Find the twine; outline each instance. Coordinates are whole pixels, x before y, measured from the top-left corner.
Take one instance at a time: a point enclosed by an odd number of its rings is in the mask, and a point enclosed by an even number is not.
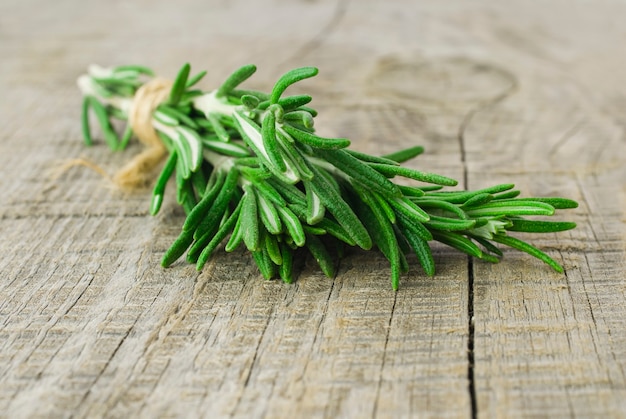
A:
[[[140,87],[136,92],[129,113],[129,123],[134,133],[141,143],[145,145],[146,149],[136,156],[117,172],[112,181],[122,189],[135,189],[145,186],[152,178],[151,174],[164,158],[166,154],[166,150],[152,124],[152,115],[155,110],[168,96],[172,85],[171,81],[161,78],[155,78]]]

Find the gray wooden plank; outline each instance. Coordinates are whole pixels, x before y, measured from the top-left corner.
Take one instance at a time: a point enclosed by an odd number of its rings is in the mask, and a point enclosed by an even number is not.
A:
[[[586,16],[579,15],[580,10],[567,10],[555,4],[549,9],[560,14],[563,24],[554,28],[530,10],[520,12],[521,20],[535,25],[523,27],[505,21],[507,36],[497,27],[486,28],[482,36],[489,37],[495,54],[507,54],[510,58],[507,67],[514,69],[519,89],[504,100],[477,111],[464,129],[470,186],[479,187],[495,182],[514,182],[528,196],[566,196],[580,201],[580,209],[564,212],[558,218],[576,220],[580,226],[574,231],[537,237],[521,235],[545,250],[565,267],[565,275],[558,275],[520,252],[507,251],[504,262],[498,266],[474,263],[475,377],[478,415],[484,417],[622,417],[626,411],[623,343],[626,335],[624,302],[624,195],[626,151],[623,134],[623,117],[614,115],[612,95],[621,93],[593,88],[596,77],[609,69],[611,62],[596,60],[596,74],[582,70],[594,56],[593,45],[611,37],[610,31],[598,31],[598,23],[611,21],[604,4],[597,10],[585,9]],[[610,70],[602,75],[604,86],[610,78]]]

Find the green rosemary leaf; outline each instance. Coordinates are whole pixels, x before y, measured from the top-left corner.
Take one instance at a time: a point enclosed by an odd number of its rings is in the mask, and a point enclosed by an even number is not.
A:
[[[424,148],[420,146],[415,146],[400,151],[382,156],[382,157],[393,161],[398,163],[402,163],[411,159],[423,153],[424,152]]]
[[[264,241],[265,249],[272,262],[276,265],[280,266],[283,261],[280,247],[275,235],[269,234],[264,234]]]
[[[314,121],[313,117],[310,113],[306,111],[297,110],[285,113],[283,117],[283,121],[293,125],[294,124],[298,124],[309,130],[313,130],[314,125]]]
[[[297,143],[294,138],[285,132],[281,125],[276,127],[276,133],[277,139],[281,140],[281,144],[300,144],[301,146],[301,143]],[[305,146],[307,147],[311,150],[310,146]],[[303,152],[305,151],[301,149],[302,153]]]
[[[243,202],[243,200],[241,200],[229,218],[220,226],[218,230],[205,247],[198,258],[196,267],[199,272],[202,269],[216,248],[233,229],[236,223],[239,218]]]
[[[398,225],[416,235],[420,237],[425,241],[429,241],[433,239],[431,232],[419,221],[413,218],[408,216],[403,212],[396,212],[397,220]]]
[[[459,183],[457,181],[448,177],[432,173],[423,172],[400,166],[394,166],[375,163],[368,164],[377,171],[387,177],[391,177],[400,176],[411,179],[434,184],[446,186],[455,186]]]
[[[197,263],[201,255],[214,239],[226,221],[228,221],[232,213],[228,210],[226,210],[219,219],[219,222],[214,223],[202,236],[195,240],[195,241],[187,252],[187,259],[192,263]],[[234,222],[234,224],[227,233],[231,233],[231,239],[237,236],[236,229],[241,217],[241,212],[239,212],[237,218]],[[235,247],[239,245],[242,240],[242,237],[240,237]],[[238,205],[243,202],[240,198]],[[219,242],[214,245],[218,246],[223,238]],[[226,249],[227,253],[233,249]]]
[[[119,143],[118,146],[118,150],[120,151],[125,150],[133,134],[132,126],[129,123],[125,128]]]
[[[191,114],[196,112],[192,112],[192,107],[196,108],[193,102],[193,100],[205,94],[202,90],[196,89],[192,90],[186,90],[183,94],[177,106],[181,111],[184,111],[191,115]],[[198,120],[194,121],[199,125]]]
[[[175,177],[177,187],[176,194],[176,199],[177,203],[182,204],[184,201],[184,195],[186,191],[185,185],[186,181],[183,177],[183,163],[182,159],[179,154],[176,164]]]
[[[254,156],[248,156],[244,157],[241,157],[234,160],[234,164],[239,168],[244,167],[248,167],[257,168],[261,167],[261,163],[258,157]]]
[[[194,236],[194,241],[187,251],[186,258],[188,262],[193,264],[197,264],[198,259],[202,252],[221,226],[231,215],[230,211],[225,211],[220,220],[220,222],[216,223],[199,239],[203,240],[196,240]]]
[[[279,100],[284,91],[291,85],[297,82],[308,78],[313,77],[318,74],[318,69],[314,67],[302,67],[289,71],[279,78],[274,87],[271,93],[270,98],[270,103],[273,104],[278,103]]]
[[[157,107],[157,111],[162,113],[171,119],[174,119],[183,124],[195,130],[199,129],[200,127],[195,121],[186,114],[180,110],[175,107],[166,105],[167,104],[162,104]],[[165,123],[169,126],[171,124]]]
[[[516,201],[521,202],[529,201],[538,202],[544,203],[549,205],[556,209],[570,209],[577,208],[578,204],[576,201],[564,198],[554,197],[535,197],[533,198],[517,198]]]
[[[413,253],[413,250],[404,236],[404,231],[405,229],[401,227],[398,223],[392,225],[400,249],[400,253],[405,255],[408,254]]]
[[[426,196],[456,204],[462,204],[474,196],[484,193],[496,194],[502,192],[507,191],[515,187],[513,184],[502,184],[474,191],[443,191],[427,192]],[[425,188],[421,188],[422,190],[426,190]]]
[[[318,149],[333,150],[344,148],[350,145],[350,140],[343,138],[323,138],[311,133],[299,129],[287,123],[282,125],[282,129],[293,138],[302,143]]]
[[[316,117],[318,114],[318,112],[314,109],[307,106],[300,106],[298,109],[302,111],[308,112],[312,117]]]
[[[82,132],[85,144],[90,147],[93,143],[93,140],[91,134],[89,118],[89,112],[91,101],[91,96],[85,96],[83,100],[81,116],[81,120]]]
[[[92,76],[89,77],[90,82],[89,84],[96,96],[104,98],[110,98],[115,95],[109,90],[100,82],[95,78]]]
[[[204,196],[187,217],[182,227],[183,231],[195,231],[198,226],[210,211],[215,202],[216,198],[223,188],[226,178],[225,173],[219,171],[215,177],[215,181],[205,193]]]
[[[180,124],[177,118],[174,117],[168,114],[157,109],[152,114],[153,118],[164,125],[174,127],[179,125]]]
[[[306,238],[307,248],[320,267],[323,273],[329,278],[333,278],[336,274],[336,267],[331,255],[326,248],[323,243],[317,236],[313,235],[307,234]]]
[[[261,129],[261,134],[264,148],[270,160],[279,171],[283,172],[287,170],[287,167],[283,157],[280,152],[280,151],[276,136],[276,118],[274,112],[271,111],[266,113],[265,117],[263,119]]]
[[[415,188],[420,190],[424,192],[426,195],[426,193],[430,193],[434,191],[441,191],[443,188],[443,186],[435,185],[422,185],[420,186]]]
[[[496,256],[486,253],[483,252],[479,259],[491,263],[499,263],[500,261],[500,259]]]
[[[472,208],[466,211],[469,216],[474,217],[496,216],[503,215],[507,216],[542,215],[554,215],[554,207],[548,204],[542,202],[527,200],[528,201],[510,200],[497,200],[486,204]]]
[[[241,215],[242,219],[242,223],[241,227],[243,231],[243,238],[247,248],[251,251],[256,251],[260,249],[259,218],[256,195],[253,188],[249,184],[244,186],[244,192],[242,212]]]
[[[456,219],[431,215],[430,216],[430,221],[425,222],[425,226],[430,229],[440,230],[447,231],[459,231],[468,230],[476,226],[476,220],[470,220]]]
[[[374,242],[384,255],[389,261],[391,266],[391,280],[393,289],[397,290],[399,285],[400,263],[399,246],[392,225],[389,221],[384,211],[380,207],[376,199],[361,188],[355,188],[361,199],[367,206],[359,206],[359,212],[360,218],[364,223]]]
[[[122,66],[118,66],[113,69],[113,72],[132,71],[149,76],[154,76],[154,72],[149,68],[144,66],[134,65],[124,65]]]
[[[540,250],[533,246],[523,241],[513,237],[504,235],[494,235],[493,240],[497,242],[505,245],[522,251],[527,253],[532,256],[544,262],[550,266],[556,271],[563,274],[563,270],[562,266],[546,254]]]
[[[293,238],[294,242],[298,247],[302,247],[306,243],[306,238],[300,221],[296,215],[287,207],[277,207],[278,213],[281,220],[286,228],[289,235]]]
[[[109,105],[108,104],[105,108],[107,112],[109,119],[128,120],[127,113],[119,109]]]
[[[207,73],[207,71],[201,71],[201,72],[197,74],[191,78],[186,82],[185,89],[189,89],[199,82]]]
[[[388,203],[394,208],[396,213],[403,213],[407,217],[415,220],[419,222],[424,222],[429,220],[430,218],[429,214],[427,213],[417,205],[405,197],[400,198],[393,198],[388,200]]]
[[[163,194],[153,194],[151,201],[150,208],[150,214],[154,216],[158,213],[162,204],[163,198]]]
[[[223,185],[219,189],[218,193],[210,209],[202,220],[198,225],[194,234],[194,238],[199,241],[201,237],[217,223],[219,222],[229,203],[235,194],[239,173],[237,169],[232,168],[227,175]],[[205,196],[203,200],[207,197]]]
[[[241,112],[234,112],[234,119],[238,125],[238,130],[247,146],[263,161],[264,165],[268,167],[277,178],[286,183],[296,183],[300,180],[297,174],[289,167],[284,171],[280,171],[272,162],[264,145],[260,127],[253,121]]]
[[[328,234],[349,245],[350,246],[356,245],[356,243],[348,233],[342,226],[335,222],[327,218],[324,218],[314,226],[318,228],[325,230]]]
[[[377,193],[373,191],[370,192],[372,199],[376,200],[376,203],[381,210],[385,215],[387,219],[390,223],[395,224],[396,220],[396,215],[392,207],[387,200]]]
[[[576,227],[576,223],[572,222],[567,222],[541,221],[518,219],[513,219],[511,226],[507,227],[508,232],[509,231],[543,233],[547,233],[564,231],[572,229]]]
[[[263,277],[267,280],[271,279],[276,273],[276,266],[271,260],[265,248],[261,250],[252,252],[253,259],[254,259]]]
[[[268,201],[262,193],[256,193],[257,196],[260,216],[263,224],[269,233],[276,235],[280,234],[282,231],[282,223],[280,217],[276,208],[272,203]]]
[[[103,134],[105,140],[110,149],[117,150],[118,146],[119,140],[115,132],[112,127],[105,107],[94,97],[89,97],[90,102],[89,107],[93,110],[96,117],[100,124]]]
[[[164,194],[167,183],[173,172],[176,166],[177,158],[177,154],[174,150],[169,156],[161,172],[153,190],[153,194],[152,201],[150,207],[150,211],[151,215],[156,215],[160,209]]]
[[[234,71],[218,89],[217,88],[216,95],[218,97],[224,97],[232,93],[233,90],[242,83],[255,73],[257,69],[255,65],[249,64],[250,65],[245,65]]]
[[[205,115],[207,119],[211,124],[213,130],[219,139],[224,142],[230,142],[230,136],[224,127],[221,123],[218,116],[215,114],[210,112]]]
[[[262,198],[276,205],[281,206],[286,206],[287,203],[277,190],[265,181],[253,181],[252,182],[257,190],[258,195],[264,197]]]
[[[239,89],[233,89],[229,94],[229,96],[233,97],[242,98],[242,97],[247,95],[257,97],[260,102],[264,101],[268,101],[269,97],[269,94],[262,92],[253,90]]]
[[[432,277],[435,273],[435,264],[431,249],[427,241],[409,229],[402,230],[403,235],[415,252],[422,267],[427,275]]]
[[[289,112],[299,108],[311,102],[312,97],[308,95],[294,95],[289,97],[280,98],[277,103],[285,112]],[[272,104],[269,99],[259,103],[258,107],[260,110],[264,110],[270,107]]]
[[[187,153],[182,157],[185,158],[189,168],[189,173],[185,178],[189,177],[189,174],[199,169],[203,162],[202,145],[202,140],[197,133],[193,130],[184,126],[180,126],[177,130],[179,134],[179,139],[185,153]]]
[[[307,214],[307,210],[306,203],[305,202],[298,204],[288,203],[287,206],[300,220],[306,220]],[[326,220],[328,218],[324,218],[322,221]],[[318,228],[318,224],[314,227]],[[304,226],[303,224],[303,228],[304,230]]]
[[[258,184],[272,177],[271,172],[264,166],[257,167],[241,166],[239,168],[240,172],[244,179],[248,180],[253,183]]]
[[[186,115],[190,115],[192,112],[192,106],[196,106],[191,103],[184,104],[182,103],[178,103],[175,108],[177,110],[183,114]]]
[[[168,267],[180,257],[187,249],[193,241],[193,236],[192,232],[182,232],[170,247],[165,253],[160,264],[164,267]]]
[[[371,163],[377,163],[391,165],[400,165],[396,161],[382,157],[374,156],[363,153],[350,149],[346,149],[345,151],[360,160],[364,162]]]
[[[248,148],[235,142],[228,142],[218,141],[202,138],[202,144],[207,148],[217,153],[232,157],[250,157],[250,152]]]
[[[234,226],[230,237],[225,246],[225,252],[231,252],[236,250],[243,241],[244,235],[244,229],[242,228],[243,222],[243,217],[241,211]],[[242,208],[245,203],[242,198],[240,201]]]
[[[243,106],[244,106],[250,110],[254,110],[258,107],[260,102],[258,97],[257,96],[249,95],[242,95],[240,99]]]
[[[181,194],[183,198],[181,204],[185,212],[185,214],[189,214],[193,209],[198,202],[194,192],[192,184],[189,180],[185,180],[184,184],[181,189],[182,189],[182,194]]]
[[[405,253],[403,253],[400,248],[399,255],[399,273],[408,273],[410,269]],[[392,269],[393,271],[393,267],[392,265]]]
[[[180,176],[179,184],[183,180],[189,178],[191,171],[190,165],[191,163],[191,148],[183,134],[176,130],[174,137],[168,137],[171,141],[173,148],[177,153],[178,157],[177,162],[177,167],[176,174],[178,180]],[[165,133],[160,135],[165,136]],[[179,203],[180,199],[178,199]]]
[[[460,219],[468,219],[467,214],[461,209],[457,206],[453,204],[446,201],[431,199],[427,197],[421,198],[410,198],[410,199],[421,208],[435,208],[442,211],[446,211],[451,213],[455,215]]]
[[[175,80],[172,86],[169,97],[167,103],[171,105],[176,105],[180,101],[181,97],[184,92],[187,81],[190,71],[191,67],[189,63],[185,63],[179,71]]]
[[[404,236],[403,231],[403,229],[396,223],[397,224],[393,224],[393,227],[400,250],[401,254],[405,255],[413,252],[413,250]]]
[[[500,257],[504,256],[503,255],[502,251],[486,239],[477,236],[471,235],[471,238],[481,244],[488,251]]]
[[[306,224],[302,224],[304,232],[309,234],[318,235],[326,235],[327,231],[321,228],[315,226],[311,226]]]
[[[432,232],[434,239],[440,242],[457,249],[471,256],[479,258],[483,257],[483,253],[479,247],[466,237],[456,233],[451,232],[437,231]]]
[[[504,192],[494,195],[494,200],[511,199],[518,197],[520,195],[520,191],[516,190],[512,190]]]
[[[335,166],[335,167],[366,186],[386,197],[397,197],[401,196],[401,192],[397,186],[391,182],[384,176],[366,164],[351,155],[344,150],[328,150],[316,149],[315,154]]]
[[[292,249],[288,246],[280,242],[281,256],[282,262],[279,267],[279,274],[283,282],[289,284],[293,282],[293,253]]]
[[[113,74],[109,77],[97,77],[93,76],[92,79],[96,82],[103,86],[112,93],[117,96],[121,96],[132,97],[137,86],[141,85],[141,81],[130,79],[124,76],[132,75],[128,72],[126,75],[122,74],[117,75]]]
[[[201,115],[193,115],[194,123],[200,127],[199,132],[202,132],[204,138],[208,138],[212,140],[216,140],[219,138],[214,134],[212,125],[208,119],[206,119],[206,115],[204,113]]]
[[[305,194],[293,185],[288,183],[282,182],[277,179],[268,179],[267,183],[275,189],[284,199],[288,203],[301,205],[306,208],[306,198]]]
[[[370,249],[372,245],[371,237],[357,216],[336,189],[330,185],[326,179],[321,175],[319,169],[312,165],[314,176],[311,183],[313,190],[319,197],[323,205],[328,209],[338,222],[345,230],[358,246],[366,250]]]
[[[324,178],[325,182],[327,182],[328,186],[333,188],[339,195],[343,194],[342,188],[339,183],[341,180],[340,175],[336,176],[331,171],[335,169],[331,166],[327,168],[322,165],[318,166],[318,171],[313,174],[316,176],[320,176]]]
[[[422,197],[426,194],[423,187],[418,188],[416,187],[402,185],[398,185],[398,187],[403,195],[408,197],[411,198]],[[440,186],[435,186],[433,187],[439,189],[442,187]]]
[[[279,143],[281,151],[282,151],[285,157],[285,161],[288,162],[288,166],[290,166],[291,170],[297,173],[299,178],[305,180],[309,180],[313,178],[313,174],[311,170],[307,161],[293,144],[285,141],[280,141]],[[283,138],[280,134],[278,138]]]
[[[465,203],[460,206],[464,209],[469,209],[483,205],[488,203],[494,199],[494,195],[487,193],[480,193],[475,195],[468,199]]]
[[[325,215],[325,208],[321,201],[319,197],[314,191],[312,185],[307,181],[304,182],[306,196],[307,208],[307,213],[306,220],[309,225],[313,225],[317,223],[323,219]]]

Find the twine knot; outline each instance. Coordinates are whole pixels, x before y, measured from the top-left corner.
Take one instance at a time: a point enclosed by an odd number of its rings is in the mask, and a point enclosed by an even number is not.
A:
[[[146,185],[152,178],[151,174],[164,158],[166,154],[166,149],[152,124],[152,115],[155,110],[168,96],[172,85],[171,81],[161,78],[155,78],[140,87],[136,92],[129,113],[129,123],[134,133],[141,143],[145,145],[146,149],[136,156],[117,172],[113,179],[115,184],[124,189],[135,189]]]

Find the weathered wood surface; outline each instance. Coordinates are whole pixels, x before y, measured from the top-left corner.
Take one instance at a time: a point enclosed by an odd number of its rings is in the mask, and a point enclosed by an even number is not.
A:
[[[400,1],[209,1],[151,2],[17,1],[0,2],[0,246],[4,256],[0,261],[0,417],[550,417],[626,417],[626,100],[625,3],[613,1],[476,2]],[[92,62],[108,65],[141,63],[171,76],[184,61],[210,71],[204,86],[213,86],[238,65],[251,62],[260,66],[255,86],[266,89],[284,70],[301,65],[317,65],[321,75],[305,84],[320,112],[320,131],[350,137],[356,149],[382,153],[419,142],[428,152],[414,164],[461,179],[471,188],[512,181],[528,195],[561,195],[578,200],[582,205],[565,216],[580,223],[577,230],[532,239],[566,267],[565,275],[556,274],[528,256],[510,250],[499,266],[473,262],[439,245],[436,249],[438,275],[428,279],[417,267],[402,279],[400,292],[391,292],[384,258],[354,251],[343,260],[338,277],[327,280],[308,259],[295,285],[263,281],[246,254],[220,254],[201,274],[182,262],[164,271],[157,263],[184,219],[169,195],[162,214],[153,219],[147,214],[148,193],[125,196],[112,190],[92,171],[75,169],[56,179],[51,170],[66,158],[86,156],[112,171],[140,149],[111,154],[103,144],[87,149],[81,144],[79,118],[81,99],[73,81]]]

